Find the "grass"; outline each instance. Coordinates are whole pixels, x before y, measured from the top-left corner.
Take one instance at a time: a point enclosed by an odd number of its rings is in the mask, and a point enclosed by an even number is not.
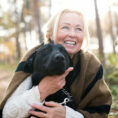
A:
[[[18,63],[18,61],[10,63],[6,62],[0,62],[0,70],[14,72],[15,71]]]

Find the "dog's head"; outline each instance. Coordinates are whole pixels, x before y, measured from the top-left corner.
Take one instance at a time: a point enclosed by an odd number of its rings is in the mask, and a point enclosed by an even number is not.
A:
[[[41,72],[46,75],[58,75],[63,74],[68,67],[72,66],[72,62],[69,55],[68,54],[64,47],[58,44],[47,44],[41,47],[41,48],[37,50],[35,60],[34,58],[33,71],[36,72],[38,71]]]
[[[32,73],[32,81],[33,85],[37,85],[41,80],[44,77],[50,75],[60,75],[64,73],[66,69],[73,66],[72,61],[70,57],[64,47],[59,44],[54,44],[50,43],[52,44],[47,44],[42,46],[31,55],[27,60],[24,66],[24,72]]]

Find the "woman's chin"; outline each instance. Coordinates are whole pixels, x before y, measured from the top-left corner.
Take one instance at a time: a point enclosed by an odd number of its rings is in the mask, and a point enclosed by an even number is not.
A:
[[[67,49],[66,49],[69,55],[72,57],[75,53],[73,50]]]
[[[63,45],[68,53],[71,57],[75,54],[77,53],[77,48],[76,50],[77,46],[75,45],[64,44],[60,44]]]

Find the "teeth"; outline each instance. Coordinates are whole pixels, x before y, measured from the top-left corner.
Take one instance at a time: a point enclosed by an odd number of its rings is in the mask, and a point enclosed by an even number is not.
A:
[[[64,43],[72,45],[75,45],[77,43],[73,41],[65,41]]]

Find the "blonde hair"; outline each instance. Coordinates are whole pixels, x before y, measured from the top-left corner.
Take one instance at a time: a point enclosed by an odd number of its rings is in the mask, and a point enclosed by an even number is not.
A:
[[[51,17],[49,21],[47,23],[45,28],[46,28],[44,33],[45,39],[44,38],[44,43],[48,43],[51,42],[50,36],[51,37],[55,40],[57,33],[59,21],[61,17],[64,13],[71,13],[69,12],[74,13],[75,13],[81,16],[84,23],[84,38],[86,41],[87,46],[88,44],[89,36],[88,27],[85,21],[85,19],[84,15],[80,12],[76,10],[66,9],[64,9],[62,10],[55,15]]]

